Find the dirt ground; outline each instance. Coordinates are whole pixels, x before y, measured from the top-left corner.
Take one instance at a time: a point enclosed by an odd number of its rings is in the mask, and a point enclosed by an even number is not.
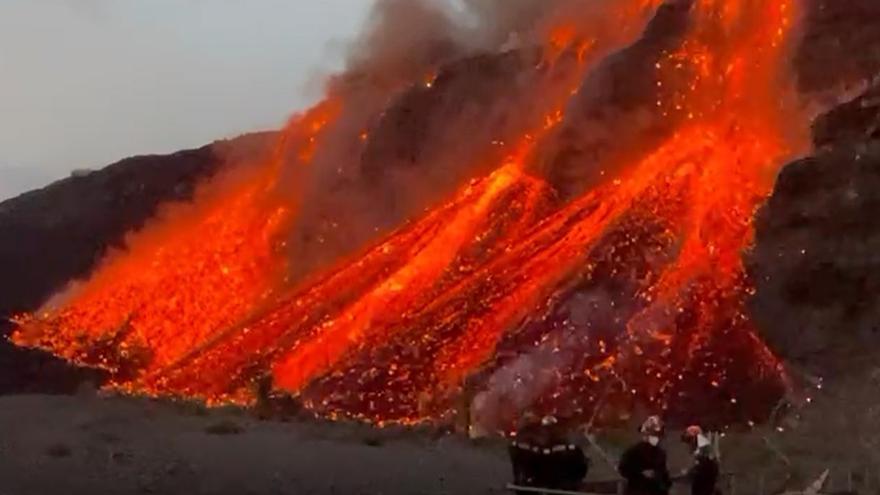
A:
[[[297,421],[289,422],[263,422],[233,410],[206,411],[200,408],[172,405],[136,399],[31,395],[0,397],[0,495],[94,494],[317,494],[499,494],[510,474],[503,445],[473,445],[463,439],[387,431],[379,432],[360,426]]]
[[[76,396],[22,395],[0,396],[0,495],[84,494],[255,495],[269,494],[366,495],[500,494],[511,477],[505,444],[497,440],[472,440],[425,430],[374,429],[361,425],[295,419],[288,421],[263,421],[239,409],[206,409],[201,406],[122,397],[107,397],[87,391]],[[874,401],[864,379],[857,379],[859,387],[817,402],[817,407],[793,413],[777,427],[766,426],[747,431],[729,431],[722,441],[723,471],[737,473],[736,488],[724,484],[724,494],[772,495],[785,489],[802,488],[827,468],[833,471],[828,493],[855,492],[874,495],[880,492],[880,477],[876,462],[876,438],[865,434],[868,425],[876,425],[873,413],[857,419],[857,411],[872,411]],[[633,427],[604,432],[598,440],[610,462],[605,461],[597,450],[586,448],[593,462],[589,480],[608,480],[614,477],[610,464],[637,435]],[[671,473],[676,474],[689,463],[689,453],[670,431],[666,441]],[[677,486],[676,493],[686,493],[687,486]]]

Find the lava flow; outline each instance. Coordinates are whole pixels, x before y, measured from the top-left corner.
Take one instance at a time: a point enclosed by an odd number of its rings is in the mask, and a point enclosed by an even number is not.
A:
[[[13,336],[15,343],[48,349],[76,363],[101,367],[119,374],[138,367],[164,367],[207,339],[215,332],[240,320],[270,296],[274,288],[282,281],[286,260],[277,253],[277,238],[289,225],[292,214],[288,205],[271,194],[280,173],[284,156],[291,153],[306,162],[321,131],[338,111],[335,104],[328,102],[293,120],[277,143],[272,159],[263,164],[232,172],[198,193],[199,201],[194,205],[171,205],[159,216],[168,218],[130,237],[127,241],[130,251],[109,255],[86,285],[70,288],[55,298],[38,314],[24,317],[22,329]]]
[[[290,125],[275,159],[246,180],[212,194],[164,228],[148,230],[134,238],[135,249],[108,260],[89,281],[24,319],[14,341],[46,349],[81,364],[104,366],[115,373],[114,385],[132,392],[201,398],[210,402],[252,402],[257,382],[269,377],[276,389],[298,396],[312,411],[331,417],[350,417],[374,423],[448,421],[466,408],[475,424],[488,428],[506,427],[526,410],[584,418],[629,410],[641,403],[679,417],[707,414],[725,421],[759,421],[787,386],[781,365],[763,343],[745,308],[751,290],[740,258],[752,241],[752,215],[771,191],[779,167],[801,150],[802,117],[787,109],[786,56],[798,4],[795,0],[705,0],[679,1],[629,0],[620,2],[607,22],[632,21],[583,33],[568,23],[553,27],[544,41],[545,61],[554,64],[571,51],[578,67],[530,96],[541,118],[524,119],[520,139],[505,145],[506,155],[487,176],[470,180],[449,199],[356,255],[294,284],[285,283],[284,234],[296,230],[296,214],[274,190],[281,162],[293,152],[296,167],[312,162],[315,142],[345,104],[325,102]],[[684,22],[657,43],[650,71],[630,76],[650,80],[658,98],[639,113],[651,125],[633,125],[627,159],[572,164],[564,143],[579,125],[577,101],[604,50],[626,45],[646,8]],[[577,197],[567,198],[537,172],[538,161],[553,166],[591,167],[592,181]]]

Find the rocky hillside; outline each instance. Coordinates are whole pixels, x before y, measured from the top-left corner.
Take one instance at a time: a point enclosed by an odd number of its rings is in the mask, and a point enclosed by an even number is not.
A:
[[[880,86],[818,119],[814,127],[816,150],[814,155],[788,165],[780,176],[774,193],[758,217],[756,246],[751,258],[753,275],[758,288],[753,311],[773,346],[788,358],[805,364],[827,374],[834,363],[841,363],[836,357],[861,355],[861,350],[873,350],[880,341],[880,219],[877,213],[880,208]],[[851,369],[853,362],[848,359],[846,369]]]
[[[271,138],[272,134],[256,134],[163,156],[145,156],[130,158],[91,173],[80,172],[64,180],[0,203],[0,319],[0,329],[4,337],[11,327],[5,320],[11,315],[35,309],[49,296],[69,281],[86,275],[107,249],[121,245],[126,233],[141,226],[153,215],[160,204],[190,199],[199,181],[216,174],[221,168],[259,155]],[[66,367],[41,354],[20,350],[9,345],[4,339],[0,343],[0,393],[27,390],[68,390],[79,378],[67,374]]]
[[[880,431],[877,427],[880,417],[880,236],[880,86],[818,119],[814,128],[815,154],[791,164],[780,175],[775,192],[758,216],[756,245],[749,257],[750,269],[757,288],[751,311],[770,345],[785,358],[794,385],[793,410],[786,418],[786,436],[781,449],[810,458],[814,475],[826,467],[843,464],[861,471],[880,462]]]

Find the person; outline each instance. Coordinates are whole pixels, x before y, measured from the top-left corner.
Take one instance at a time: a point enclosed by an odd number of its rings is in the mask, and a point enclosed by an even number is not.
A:
[[[712,450],[710,435],[706,434],[700,426],[694,425],[687,428],[682,435],[682,441],[690,447],[693,453],[693,464],[684,474],[684,478],[691,482],[691,495],[716,495],[720,469],[719,464]]]
[[[534,415],[527,414],[519,426],[509,446],[509,453],[513,471],[513,480],[515,485],[530,487],[537,486],[536,481],[538,477],[538,454],[539,450],[538,445],[541,435],[540,424]]]
[[[580,447],[568,441],[567,435],[564,428],[554,416],[545,416],[540,422],[532,421],[520,428],[509,448],[515,484],[521,486],[565,490],[574,490],[579,488],[589,469],[589,462]]]
[[[663,421],[657,416],[650,416],[642,425],[639,430],[642,436],[642,440],[628,449],[621,458],[618,468],[619,473],[626,481],[625,495],[667,495],[671,487],[671,479],[668,471],[666,453],[660,445],[664,431]]]
[[[589,460],[584,453],[582,448],[571,440],[571,432],[566,424],[553,416],[547,416],[542,421],[542,425],[547,436],[543,442],[542,461],[542,473],[539,480],[543,487],[559,490],[576,490],[580,488],[589,470]]]
[[[273,389],[273,377],[271,373],[263,373],[256,378],[253,383],[254,394],[256,401],[254,407],[258,418],[264,420],[271,418],[274,414],[273,399],[272,395]]]

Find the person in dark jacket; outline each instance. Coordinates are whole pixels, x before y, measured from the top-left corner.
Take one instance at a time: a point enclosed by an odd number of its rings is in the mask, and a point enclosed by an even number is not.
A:
[[[689,426],[684,433],[681,438],[693,451],[693,464],[684,474],[684,478],[691,482],[691,495],[718,495],[717,484],[720,474],[720,466],[712,450],[712,443],[708,435],[704,433],[702,428],[698,426]]]
[[[580,447],[569,441],[563,428],[555,417],[547,416],[539,422],[522,427],[509,448],[515,484],[522,486],[567,490],[574,490],[580,487],[589,469],[589,462]]]
[[[667,495],[671,487],[671,480],[668,470],[666,452],[659,446],[663,435],[663,422],[658,416],[651,416],[643,424],[640,429],[643,440],[631,447],[623,454],[618,467],[619,474],[626,480],[625,495]]]
[[[567,426],[561,423],[554,416],[547,416],[542,421],[547,437],[544,442],[544,446],[542,463],[544,472],[541,478],[542,486],[548,488],[560,490],[576,490],[580,488],[589,469],[589,462],[581,447],[574,443],[571,438],[571,433]]]
[[[542,435],[542,426],[536,417],[529,415],[523,421],[517,429],[508,449],[513,470],[513,481],[515,485],[531,487],[537,486],[537,480],[539,476],[539,468],[540,464],[539,447]]]

